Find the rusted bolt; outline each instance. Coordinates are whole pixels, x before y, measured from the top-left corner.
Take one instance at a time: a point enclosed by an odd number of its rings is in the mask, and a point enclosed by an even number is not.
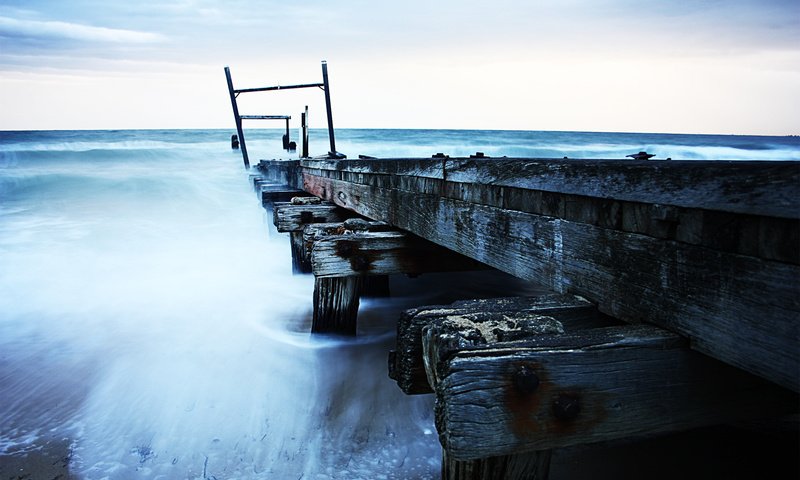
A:
[[[525,366],[521,366],[513,373],[513,381],[514,385],[519,392],[525,395],[533,393],[537,390],[540,383],[540,380],[533,370]]]
[[[350,259],[351,268],[355,271],[364,271],[369,270],[370,266],[370,261],[362,255],[356,255]]]
[[[558,395],[558,396],[553,403],[553,413],[557,419],[567,421],[575,419],[580,412],[580,405],[579,396],[572,394],[563,393]]]

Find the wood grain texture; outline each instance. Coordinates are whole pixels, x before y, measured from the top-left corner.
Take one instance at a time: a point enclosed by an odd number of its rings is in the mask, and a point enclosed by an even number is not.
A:
[[[357,315],[360,302],[361,282],[360,277],[336,277],[332,278],[315,278],[313,306],[312,333],[333,333],[347,335],[355,335],[357,330]]]
[[[464,460],[519,453],[656,433],[680,430],[755,417],[777,416],[797,409],[797,395],[754,376],[689,349],[683,338],[653,326],[631,325],[539,336],[527,341],[506,342],[462,351],[452,351],[453,337],[459,334],[450,324],[425,327],[423,334],[424,353],[430,378],[436,379],[436,420],[441,442],[451,459]],[[537,377],[536,388],[521,386],[517,378],[521,372],[533,372]],[[448,354],[442,356],[441,343]]]
[[[689,337],[694,349],[800,392],[800,283],[800,266],[725,252],[677,241],[670,241],[545,215],[533,214],[412,191],[346,182],[305,173],[303,186],[307,191],[370,218],[384,221],[515,276],[545,284],[557,292],[578,294],[597,304],[602,312],[629,322],[650,322]],[[370,179],[364,173],[366,182],[381,183],[382,178]]]
[[[747,214],[800,219],[800,212],[797,207],[800,196],[800,162],[788,161],[659,161],[508,158],[483,159],[448,158],[444,159],[384,159],[376,160],[302,161],[303,169],[360,173],[370,175],[416,177],[445,180],[461,184],[489,185],[591,197]]]
[[[294,189],[302,189],[302,179],[299,160],[260,160],[256,168],[265,179],[273,182],[288,186]]]

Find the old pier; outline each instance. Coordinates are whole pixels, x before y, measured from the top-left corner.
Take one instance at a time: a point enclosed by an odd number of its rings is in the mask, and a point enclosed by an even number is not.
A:
[[[356,335],[360,297],[388,295],[388,275],[494,269],[549,288],[551,294],[533,297],[462,300],[450,305],[424,305],[403,312],[397,320],[396,349],[387,353],[389,375],[406,394],[435,394],[436,423],[443,452],[443,478],[454,480],[547,478],[552,449],[754,419],[775,419],[798,414],[800,385],[800,162],[756,161],[654,161],[643,151],[627,160],[489,158],[479,152],[466,159],[437,154],[429,158],[349,159],[335,150],[327,67],[323,61],[321,83],[234,90],[229,69],[225,70],[244,163],[250,169],[241,119],[273,119],[279,116],[239,115],[236,98],[239,93],[317,87],[325,91],[330,150],[325,157],[308,158],[306,111],[301,134],[302,151],[300,160],[261,160],[251,171],[251,182],[279,231],[289,233],[294,273],[315,275],[312,332]]]
[[[398,320],[397,348],[388,354],[389,374],[407,394],[435,393],[437,426],[443,448],[444,478],[545,478],[550,449],[762,417],[774,418],[797,411],[800,373],[800,165],[796,162],[757,162],[464,158],[435,157],[426,159],[356,159],[327,158],[261,161],[251,175],[253,184],[279,231],[290,232],[295,271],[315,274],[313,331],[356,334],[359,297],[385,289],[385,275],[493,268],[550,287],[551,296],[468,300],[449,305],[425,306],[405,311]]]

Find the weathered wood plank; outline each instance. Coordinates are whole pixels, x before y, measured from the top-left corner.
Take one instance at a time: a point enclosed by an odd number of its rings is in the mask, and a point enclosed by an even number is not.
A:
[[[260,160],[257,169],[265,179],[288,186],[295,189],[302,189],[302,179],[299,160]]]
[[[688,349],[685,339],[659,328],[643,325],[630,325],[538,336],[531,339],[457,349],[459,324],[443,323],[424,328],[423,341],[427,369],[437,395],[436,420],[441,442],[453,460],[466,460],[589,443],[633,436],[680,430],[750,418],[779,416],[797,409],[797,395],[747,373]]]
[[[391,231],[395,229],[384,222],[367,221],[359,218],[351,218],[342,222],[332,223],[318,223],[306,224],[303,228],[302,233],[303,239],[302,250],[303,260],[308,266],[308,273],[312,273],[311,260],[311,255],[313,248],[313,244],[318,240],[325,237],[349,234],[360,231],[371,231],[376,232]]]
[[[310,197],[310,194],[304,191],[295,189],[284,185],[271,185],[262,185],[260,188],[260,195],[262,206],[271,210],[272,206],[275,202],[289,202],[292,198],[299,197]]]
[[[302,167],[310,169],[349,172],[383,176],[398,175],[439,179],[462,184],[478,184],[601,198],[756,215],[800,219],[797,203],[800,196],[800,161],[674,161],[598,160],[514,158],[482,159],[448,158],[444,159],[401,159],[318,161],[302,161]]]
[[[319,237],[314,241],[311,253],[312,270],[315,276],[322,277],[404,274],[414,275],[435,272],[478,270],[489,269],[486,265],[427,241],[416,236],[395,230],[379,232],[365,231]]]
[[[466,317],[472,321],[488,321],[508,318],[515,319],[533,315],[542,315],[554,317],[568,330],[609,325],[609,320],[601,319],[595,306],[585,299],[572,295],[549,294],[532,297],[512,297],[459,301],[449,305],[426,306],[402,311],[397,327],[396,348],[390,353],[389,368],[389,376],[397,381],[399,387],[407,394],[421,394],[432,393],[425,371],[422,346],[422,331],[423,327],[440,322],[449,317],[456,316]]]
[[[359,173],[310,169],[304,169],[304,175],[328,178],[345,182],[440,196],[457,200],[547,216],[666,239],[680,241],[723,251],[800,264],[800,220],[796,218],[785,218],[733,213],[601,197],[597,197],[478,183],[461,183],[426,177]],[[348,201],[358,201],[357,197]]]
[[[274,224],[279,232],[302,232],[304,226],[309,224],[320,223],[330,223],[343,221],[354,216],[354,213],[331,203],[317,204],[294,204],[291,202],[276,202],[274,205]]]
[[[648,321],[691,338],[693,348],[796,391],[800,391],[800,289],[800,266],[727,253],[674,241],[667,241],[552,217],[480,205],[436,196],[350,183],[305,174],[304,179],[306,190],[370,218],[381,220],[518,277],[542,283],[559,292],[575,293],[595,302],[602,312],[629,322]]]

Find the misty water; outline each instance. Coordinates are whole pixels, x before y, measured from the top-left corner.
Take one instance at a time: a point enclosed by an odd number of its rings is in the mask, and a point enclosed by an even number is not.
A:
[[[309,335],[313,276],[292,275],[288,236],[277,233],[250,186],[238,152],[231,152],[229,130],[204,131],[0,132],[0,461],[28,465],[47,454],[61,456],[71,478],[277,478],[418,479],[439,477],[440,448],[433,422],[433,397],[404,395],[387,375],[387,352],[394,344],[395,323],[402,309],[460,299],[536,292],[538,288],[501,274],[424,275],[416,279],[391,277],[391,298],[362,301],[357,338]],[[339,150],[349,155],[397,156],[464,155],[483,150],[487,155],[616,158],[648,148],[674,158],[800,159],[796,137],[661,136],[628,134],[576,134],[553,132],[493,132],[344,130],[339,137]],[[247,138],[251,156],[279,157],[280,131],[260,131]]]

